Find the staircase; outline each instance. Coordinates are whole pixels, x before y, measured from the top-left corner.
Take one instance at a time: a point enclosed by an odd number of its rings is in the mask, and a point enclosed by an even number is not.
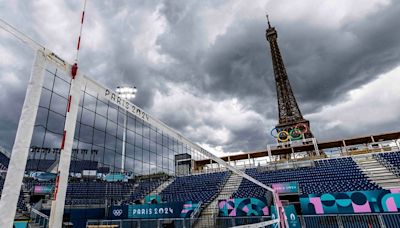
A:
[[[242,181],[243,177],[240,176],[234,173],[232,173],[228,179],[220,192],[216,198],[209,204],[204,208],[199,217],[197,222],[194,227],[197,228],[202,228],[215,227],[216,218],[218,214],[218,205],[217,205],[219,200],[226,199],[230,198],[234,192],[238,189],[240,184]]]
[[[168,186],[175,180],[175,178],[171,178],[164,182],[154,190],[147,195],[158,195]]]
[[[58,166],[60,158],[57,156],[57,157],[53,164],[48,168],[47,172],[53,173],[57,173],[58,171]]]
[[[400,188],[400,179],[384,166],[379,163],[375,158],[374,159],[370,153],[369,155],[365,156],[359,156],[353,157],[353,159],[357,164],[360,168],[363,173],[367,176],[369,181],[373,182],[379,186],[385,189]]]

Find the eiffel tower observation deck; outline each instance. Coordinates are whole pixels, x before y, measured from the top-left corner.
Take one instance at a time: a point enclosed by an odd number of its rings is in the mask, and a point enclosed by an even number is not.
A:
[[[275,126],[278,134],[283,131],[290,132],[296,128],[303,132],[303,138],[313,138],[313,134],[311,133],[309,121],[304,118],[300,110],[295,97],[292,90],[282,57],[280,51],[277,40],[278,36],[274,26],[273,28],[271,25],[267,14],[268,24],[268,28],[266,31],[266,38],[270,45],[271,54],[276,86],[278,104],[279,118],[279,123]]]

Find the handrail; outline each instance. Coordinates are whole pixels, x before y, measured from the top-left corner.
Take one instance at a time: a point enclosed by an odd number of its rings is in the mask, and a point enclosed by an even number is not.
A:
[[[31,212],[37,215],[46,219],[50,218],[45,214],[39,211],[34,208],[31,208]]]
[[[190,217],[191,218],[197,218],[199,214],[202,203],[201,201],[200,201],[197,206],[194,210]]]

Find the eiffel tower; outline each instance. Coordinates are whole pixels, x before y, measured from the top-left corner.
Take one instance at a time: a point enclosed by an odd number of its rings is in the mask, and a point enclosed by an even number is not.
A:
[[[279,122],[276,127],[278,134],[283,131],[290,132],[297,126],[301,131],[305,131],[304,138],[313,138],[313,134],[311,133],[309,121],[303,118],[302,114],[299,108],[292,90],[281,54],[279,48],[277,40],[278,34],[273,26],[272,28],[267,14],[268,25],[268,29],[266,31],[266,38],[270,45],[271,54],[276,86],[278,104],[279,118]]]

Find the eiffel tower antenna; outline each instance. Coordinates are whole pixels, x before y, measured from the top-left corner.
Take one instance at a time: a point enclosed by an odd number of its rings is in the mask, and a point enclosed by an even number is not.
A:
[[[272,28],[271,27],[269,19],[269,15],[267,13],[266,16],[268,23],[268,28]]]

